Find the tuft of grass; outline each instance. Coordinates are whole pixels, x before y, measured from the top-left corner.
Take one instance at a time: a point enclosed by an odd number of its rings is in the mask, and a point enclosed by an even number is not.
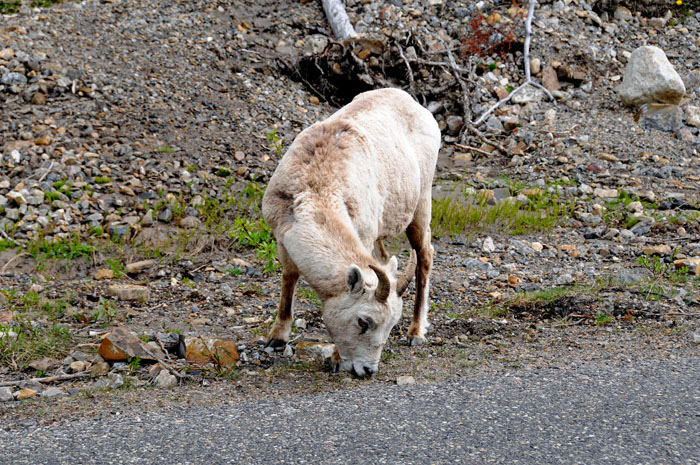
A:
[[[104,176],[97,176],[94,178],[94,182],[98,184],[106,184],[112,182],[111,178]]]
[[[318,306],[320,306],[322,303],[313,290],[305,287],[299,287],[297,290],[297,294],[301,297],[309,301]]]
[[[72,346],[72,339],[68,331],[62,326],[56,323],[50,326],[35,326],[29,322],[20,320],[10,325],[0,325],[0,366],[4,366],[16,371],[25,369],[31,361],[44,357],[61,358],[67,354]]]
[[[168,153],[168,154],[172,153],[176,153],[176,151],[174,148],[167,145],[163,145],[156,148],[156,151],[159,153]]]
[[[561,201],[558,195],[549,193],[534,195],[528,199],[528,203],[524,205],[514,201],[502,200],[491,205],[487,196],[479,193],[471,193],[463,187],[463,191],[455,196],[448,196],[433,200],[432,211],[431,229],[436,237],[465,235],[470,236],[478,234],[490,228],[494,228],[514,235],[534,233],[548,231],[570,217],[573,211],[573,201]]]
[[[59,239],[51,241],[44,238],[40,238],[30,243],[26,246],[26,250],[35,260],[40,261],[47,259],[68,259],[68,260],[81,258],[89,260],[95,252],[95,248],[88,244],[84,244],[81,240],[79,236],[75,235],[68,239]]]
[[[91,316],[91,318],[94,323],[102,323],[106,327],[111,321],[115,319],[118,314],[118,312],[113,302],[100,297],[98,303],[98,304],[95,308],[95,312]]]
[[[111,259],[105,259],[105,263],[113,273],[114,277],[118,279],[123,277],[126,273],[126,269],[123,263],[119,261]]]
[[[0,252],[1,252],[8,249],[14,248],[18,245],[15,242],[10,239],[0,239]]]

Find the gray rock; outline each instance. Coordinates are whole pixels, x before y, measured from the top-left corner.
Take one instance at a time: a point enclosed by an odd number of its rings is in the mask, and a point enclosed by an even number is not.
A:
[[[663,50],[654,46],[642,46],[633,51],[625,70],[623,81],[617,89],[624,104],[631,106],[637,106],[647,103],[661,103],[678,104],[685,93],[684,83],[667,58]]]
[[[526,86],[513,95],[511,102],[519,104],[524,104],[534,102],[541,102],[544,97],[544,93],[541,89],[530,86]]]
[[[168,207],[161,211],[158,215],[158,220],[162,222],[167,223],[171,221],[172,217],[172,210]]]
[[[24,85],[28,82],[24,74],[16,72],[8,72],[3,74],[0,80],[3,84],[8,86],[17,85]]]
[[[495,246],[492,237],[488,237],[484,239],[482,246],[482,251],[483,251],[487,253],[491,253],[495,251]]]
[[[110,379],[111,387],[116,389],[117,388],[121,387],[124,383],[123,379],[121,375],[117,373],[109,373],[108,376],[109,381]]]
[[[642,105],[639,115],[639,125],[645,129],[655,129],[667,132],[674,132],[678,130],[682,127],[683,113],[680,107],[676,105],[666,104],[657,104],[650,103]]]
[[[48,398],[52,398],[67,397],[69,393],[67,393],[60,388],[56,387],[50,387],[41,393],[42,398],[43,397]]]
[[[90,223],[91,226],[100,226],[104,218],[102,214],[100,213],[94,213],[90,215],[85,219]]]
[[[147,227],[152,226],[153,224],[153,219],[152,210],[148,210],[144,215],[141,220],[141,225]]]
[[[12,401],[14,398],[12,390],[8,387],[0,387],[0,402],[3,402]]]
[[[686,123],[690,126],[692,126],[700,128],[700,107],[688,105],[685,111]]]
[[[172,388],[176,386],[178,382],[176,377],[168,372],[167,370],[161,370],[157,376],[154,381],[155,386],[161,388],[168,389]]]
[[[487,262],[483,262],[475,258],[469,258],[464,261],[463,266],[469,271],[479,271],[483,272],[491,270],[493,267],[491,263]]]

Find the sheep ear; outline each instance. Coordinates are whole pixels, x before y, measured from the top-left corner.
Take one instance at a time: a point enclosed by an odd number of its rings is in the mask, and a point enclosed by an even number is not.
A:
[[[362,291],[364,287],[364,280],[361,269],[357,265],[353,264],[346,270],[346,285],[349,292],[354,293],[358,293]]]

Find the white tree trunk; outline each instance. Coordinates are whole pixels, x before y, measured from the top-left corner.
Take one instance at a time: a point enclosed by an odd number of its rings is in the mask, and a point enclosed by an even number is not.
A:
[[[342,40],[352,37],[356,37],[357,35],[349,19],[345,10],[344,0],[322,0],[323,7],[333,32],[337,39]]]

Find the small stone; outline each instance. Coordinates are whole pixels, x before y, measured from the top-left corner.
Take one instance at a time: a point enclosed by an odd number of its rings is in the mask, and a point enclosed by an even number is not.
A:
[[[14,396],[12,390],[8,387],[0,387],[0,402],[5,402],[10,401],[14,399]]]
[[[172,210],[168,207],[158,213],[158,220],[162,222],[166,223],[170,222],[173,216]]]
[[[446,122],[448,130],[448,134],[452,136],[458,135],[462,128],[464,124],[463,118],[455,115],[451,115],[446,118]]]
[[[112,270],[103,268],[103,269],[98,269],[94,276],[95,281],[96,280],[103,280],[112,279],[114,278],[114,274]]]
[[[100,362],[93,364],[90,368],[90,377],[97,377],[106,375],[109,371],[110,368],[109,363],[102,361],[104,362]]]
[[[35,140],[35,144],[42,146],[47,146],[51,144],[52,140],[50,136],[49,135],[45,135],[45,136]]]
[[[647,246],[643,247],[643,253],[648,255],[671,256],[672,250],[670,246],[665,244],[661,244],[657,245]]]
[[[241,161],[245,159],[246,157],[245,153],[242,151],[236,151],[234,154],[234,159],[237,161]]]
[[[614,199],[618,197],[618,193],[617,189],[612,189],[596,188],[593,193],[596,197],[603,198],[603,199],[610,198]]]
[[[39,360],[29,363],[29,367],[35,370],[40,371],[46,372],[52,369],[57,366],[57,361],[47,357],[45,357]]]
[[[530,70],[531,74],[535,75],[539,73],[541,70],[541,60],[538,58],[531,58],[530,61]]]
[[[618,159],[615,155],[605,152],[601,152],[598,154],[598,158],[602,159],[607,161],[614,162],[618,161]]]
[[[415,385],[416,381],[414,377],[409,375],[405,375],[401,376],[397,376],[396,383],[398,386]]]
[[[640,110],[635,117],[635,119],[643,129],[655,129],[667,132],[674,132],[681,128],[683,124],[683,114],[680,106],[669,104],[662,104],[648,103],[641,106]]]
[[[93,383],[91,388],[96,389],[105,389],[110,388],[112,383],[111,383],[110,379],[106,378],[102,378]]]
[[[85,370],[85,362],[77,360],[76,360],[69,365],[68,370],[70,373],[77,373],[81,372]]]
[[[544,93],[541,89],[530,86],[526,86],[513,95],[511,102],[519,104],[524,104],[534,102],[541,102],[544,97]]]
[[[109,382],[110,380],[111,387],[116,389],[122,386],[124,383],[122,375],[121,375],[117,373],[109,373],[108,376]]]
[[[106,291],[107,294],[112,296],[119,300],[132,301],[139,301],[146,302],[150,300],[150,292],[149,288],[145,286],[126,284],[117,284],[108,287]]]
[[[65,391],[60,388],[56,387],[50,387],[41,393],[41,397],[48,398],[53,398],[66,397],[69,395]]]
[[[138,357],[143,360],[155,361],[155,357],[163,358],[159,350],[144,347],[143,341],[133,334],[122,327],[118,327],[104,337],[98,349],[99,354],[105,361],[114,361],[119,362],[127,360],[129,358]]]
[[[543,245],[539,242],[534,242],[531,244],[531,248],[536,252],[541,252],[543,249]]]
[[[488,237],[484,239],[482,246],[482,251],[483,251],[487,253],[491,253],[495,251],[495,246],[492,237]]]
[[[674,266],[676,269],[680,269],[684,267],[688,269],[688,272],[700,277],[700,258],[687,258],[685,259],[678,259],[674,261]]]
[[[180,220],[180,227],[186,229],[196,229],[200,227],[201,225],[201,221],[197,218],[193,216],[188,216]]]
[[[309,103],[313,104],[314,105],[319,105],[320,101],[319,98],[313,95],[310,95],[308,99]]]
[[[315,360],[321,362],[325,362],[330,360],[335,350],[335,345],[331,343],[318,342],[312,341],[300,341],[296,346],[296,358],[300,360]]]
[[[29,388],[25,388],[15,393],[15,399],[19,401],[24,400],[35,397],[39,394],[38,391]]]
[[[148,260],[144,260],[127,264],[125,268],[127,273],[134,274],[139,273],[145,270],[154,266],[157,262],[156,260],[150,259]]]
[[[689,126],[692,126],[700,128],[700,107],[688,105],[685,110],[686,122]]]
[[[155,379],[154,383],[157,387],[165,389],[169,389],[177,386],[178,382],[177,378],[166,370],[161,370]]]
[[[560,90],[560,85],[556,71],[550,66],[547,66],[542,73],[542,84],[548,91],[553,92]]]
[[[141,225],[147,227],[149,227],[153,225],[153,219],[152,210],[148,210],[144,215],[141,220]]]

